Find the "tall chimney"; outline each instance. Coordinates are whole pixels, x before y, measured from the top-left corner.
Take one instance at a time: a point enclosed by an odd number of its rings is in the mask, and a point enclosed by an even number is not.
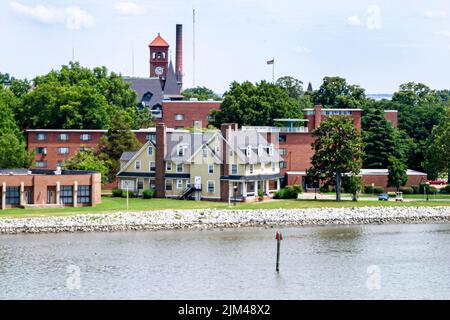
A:
[[[182,24],[177,24],[176,27],[176,63],[175,68],[176,70],[177,80],[181,91],[183,80],[182,82],[183,72],[183,62],[182,51],[183,53],[182,46]]]

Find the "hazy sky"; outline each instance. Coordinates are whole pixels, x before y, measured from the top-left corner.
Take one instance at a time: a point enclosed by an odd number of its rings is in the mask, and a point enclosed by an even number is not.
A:
[[[136,76],[148,76],[148,44],[159,32],[171,45],[173,56],[175,48],[175,23],[182,23],[184,30],[184,57],[185,87],[192,87],[192,8],[196,9],[196,84],[207,86],[222,94],[232,81],[272,79],[272,68],[265,62],[275,56],[275,76],[290,75],[303,80],[305,87],[310,80],[316,89],[323,77],[337,75],[347,78],[350,83],[359,84],[370,93],[392,93],[402,83],[409,81],[423,82],[437,89],[450,88],[450,0],[405,0],[385,1],[345,0],[341,1],[307,0],[226,0],[218,1],[196,0],[129,0],[125,1],[87,0],[20,0],[14,1],[0,0],[0,72],[7,72],[17,77],[31,77],[58,68],[72,59],[72,44],[75,49],[75,59],[89,67],[103,65],[123,75],[132,75],[132,43],[134,43]]]

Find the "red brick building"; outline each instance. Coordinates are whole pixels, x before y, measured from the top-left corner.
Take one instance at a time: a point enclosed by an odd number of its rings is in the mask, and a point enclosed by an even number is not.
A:
[[[58,171],[35,169],[2,169],[0,172],[0,208],[3,209],[15,207],[45,207],[49,208],[53,207],[74,206],[93,206],[101,202],[101,173],[90,171],[82,171],[66,170]]]

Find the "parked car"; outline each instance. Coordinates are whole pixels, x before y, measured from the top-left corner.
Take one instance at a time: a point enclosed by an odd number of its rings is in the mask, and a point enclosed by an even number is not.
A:
[[[389,199],[389,195],[386,193],[382,193],[384,194],[380,194],[378,198],[378,200],[383,201],[388,201]]]
[[[438,179],[434,180],[430,180],[429,181],[428,180],[429,184],[434,185],[446,185],[448,183],[447,180],[448,179]]]

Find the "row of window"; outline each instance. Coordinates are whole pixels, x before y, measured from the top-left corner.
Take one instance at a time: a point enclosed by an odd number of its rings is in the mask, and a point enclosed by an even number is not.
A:
[[[268,155],[272,156],[274,153],[274,149],[273,145],[268,146],[268,147],[260,145],[258,146],[258,150],[257,152],[258,156],[262,156],[264,150]],[[245,152],[247,157],[251,157],[252,153],[252,146],[250,145],[249,144],[246,148],[246,152]]]
[[[174,116],[174,120],[178,121],[182,121],[185,120],[185,115],[183,114],[175,114]],[[208,115],[207,118],[208,122],[210,122],[214,121],[214,117],[212,115]],[[193,126],[195,126],[200,125],[201,121],[199,120],[193,120]]]
[[[58,135],[58,141],[69,141],[70,137],[70,134],[68,133],[61,133],[59,134]],[[92,140],[92,135],[87,133],[81,133],[80,136],[79,135],[81,141],[88,141]],[[47,139],[47,133],[37,133],[36,136],[36,140],[39,141],[46,141]]]
[[[231,173],[232,175],[236,175],[238,172],[238,165],[236,164],[231,164]],[[276,164],[275,162],[271,162],[271,168],[272,172],[275,172],[276,170]],[[254,166],[255,165],[251,164],[249,166],[249,173],[252,174],[254,173]],[[262,174],[265,170],[265,163],[262,162],[261,165],[260,170]]]
[[[6,187],[6,205],[20,205],[20,187]],[[77,189],[77,202],[82,204],[85,203],[91,203],[91,186],[87,185],[79,185]],[[61,186],[60,193],[60,199],[63,204],[73,204],[73,186]],[[30,202],[30,198],[28,201]]]
[[[215,191],[215,181],[211,180],[207,181],[207,192],[210,193],[214,193]],[[167,179],[165,182],[165,190],[168,191],[172,191],[173,189],[173,180],[171,179]],[[183,179],[177,179],[176,182],[176,187],[178,190],[182,190],[183,188]],[[186,182],[186,188],[189,188],[190,186],[190,182],[188,179]]]

